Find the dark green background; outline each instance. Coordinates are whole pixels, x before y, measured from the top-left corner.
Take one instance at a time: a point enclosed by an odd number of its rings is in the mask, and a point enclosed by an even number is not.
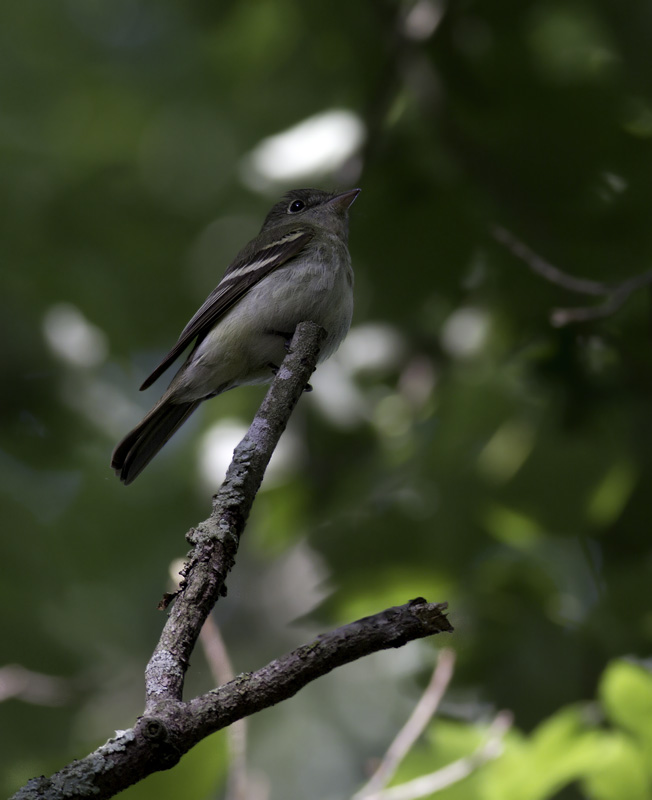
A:
[[[289,433],[301,445],[293,467],[258,499],[228,593],[215,612],[237,671],[254,669],[323,629],[419,595],[449,602],[455,635],[370,658],[314,684],[293,700],[250,721],[249,760],[274,800],[350,797],[408,715],[444,641],[458,651],[457,671],[442,714],[402,775],[410,778],[471,751],[493,710],[512,709],[516,725],[503,759],[442,796],[449,798],[650,797],[651,700],[648,673],[635,663],[650,656],[652,632],[650,521],[652,357],[647,289],[606,319],[556,330],[550,323],[551,309],[599,302],[545,282],[491,236],[495,225],[506,227],[542,256],[574,276],[618,282],[652,268],[652,6],[647,2],[463,2],[420,6],[442,18],[431,36],[408,36],[411,3],[155,0],[12,1],[0,5],[0,305],[3,340],[1,443],[3,633],[0,660],[66,680],[58,707],[12,699],[0,706],[2,784],[5,796],[33,775],[52,772],[132,723],[142,708],[143,670],[164,619],[155,604],[167,586],[168,564],[186,553],[185,531],[209,514],[211,491],[198,481],[197,454],[203,431],[227,416],[249,421],[263,393],[244,388],[209,403],[132,487],[123,488],[107,467],[112,445],[158,397],[159,385],[142,397],[137,388],[287,185],[256,193],[242,182],[240,164],[259,141],[318,113],[340,107],[358,114],[368,132],[364,148],[332,174],[302,178],[303,184],[364,189],[351,214],[350,244],[357,278],[355,327],[381,323],[399,342],[398,355],[379,366],[337,372],[357,396],[357,413],[338,425],[319,409],[324,387],[302,400]],[[152,778],[127,797],[221,797],[225,741],[218,734],[172,772]],[[74,307],[106,338],[107,356],[77,368],[56,356],[44,337],[44,319],[61,303]],[[481,325],[477,346],[460,353],[450,338],[467,320]],[[211,688],[209,669],[198,651],[189,676],[188,694]],[[545,730],[556,746],[540,745]]]

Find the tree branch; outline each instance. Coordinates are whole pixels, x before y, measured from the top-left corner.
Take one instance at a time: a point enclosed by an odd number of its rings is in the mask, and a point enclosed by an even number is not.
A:
[[[247,724],[245,719],[241,719],[230,726],[227,732],[228,742],[228,772],[226,782],[226,789],[225,800],[247,800],[251,797],[248,785],[250,781],[247,772]],[[210,669],[213,680],[216,686],[225,684],[233,679],[235,675],[227,649],[218,626],[213,617],[209,615],[201,630],[199,640]]]
[[[602,282],[579,278],[565,272],[544,260],[506,229],[496,226],[493,230],[493,235],[496,240],[507,247],[510,252],[525,263],[533,271],[552,283],[570,291],[582,294],[606,297],[605,301],[597,306],[553,309],[550,316],[551,325],[561,327],[571,323],[577,323],[607,317],[619,309],[634,291],[652,284],[652,270],[633,276],[618,284]]]
[[[400,764],[425,729],[437,710],[452,678],[456,659],[455,652],[447,647],[440,651],[432,677],[423,695],[408,720],[392,742],[369,781],[356,794],[353,800],[365,800],[379,793],[392,778]]]
[[[321,344],[326,334],[324,330],[313,323],[305,322],[298,326],[291,342],[290,348],[247,433],[236,449],[224,482],[213,499],[213,509],[210,517],[188,532],[187,538],[195,546],[182,571],[183,580],[178,592],[164,599],[165,606],[174,598],[174,604],[146,671],[146,710],[164,699],[180,700],[189,659],[204,622],[220,595],[225,594],[225,580],[234,563],[240,539],[254,499],[262,481],[266,467],[294,408],[315,368]]]
[[[189,702],[188,707],[195,717],[197,742],[205,736],[230,724],[243,715],[247,716],[288,698],[308,683],[340,666],[383,649],[398,648],[411,641],[445,631],[449,633],[453,630],[444,613],[447,603],[432,604],[420,597],[402,606],[393,607],[372,616],[363,618],[319,637],[313,641],[272,662],[259,671],[238,676],[234,681]]]
[[[269,707],[294,695],[308,683],[338,667],[380,650],[400,647],[410,641],[453,629],[444,614],[446,604],[431,604],[420,597],[402,606],[390,608],[378,614],[358,620],[328,633],[276,660],[254,673],[244,673],[225,685],[187,703],[169,700],[160,703],[152,712],[140,718],[132,729],[123,731],[81,761],[74,762],[50,778],[35,778],[13,796],[12,800],[68,800],[87,797],[96,800],[105,800],[154,772],[173,767],[182,755],[202,739],[244,717]]]
[[[295,406],[315,368],[325,331],[314,323],[302,323],[297,327],[288,352],[249,430],[236,449],[224,482],[213,499],[212,515],[186,535],[194,546],[182,571],[183,580],[178,591],[164,599],[164,607],[174,602],[158,643],[146,669],[146,708],[132,729],[122,731],[84,759],[72,763],[49,778],[34,778],[13,796],[13,800],[69,800],[73,798],[107,799],[152,773],[173,767],[184,753],[209,734],[294,695],[301,687],[339,666],[379,650],[401,646],[412,640],[452,629],[444,613],[445,604],[430,604],[421,598],[339,628],[290,653],[254,673],[247,673],[204,695],[184,703],[182,697],[185,674],[201,628],[218,598],[225,594],[225,580],[232,567],[245,524],[269,460]]]
[[[496,716],[490,726],[486,741],[471,754],[461,758],[429,774],[423,775],[407,782],[366,796],[364,800],[417,800],[424,797],[429,797],[462,780],[470,775],[486,763],[499,757],[503,751],[503,739],[513,723],[513,714],[508,711],[501,711]]]

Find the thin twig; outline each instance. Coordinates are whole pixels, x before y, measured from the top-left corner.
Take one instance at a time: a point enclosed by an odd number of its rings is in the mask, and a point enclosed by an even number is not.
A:
[[[426,727],[436,712],[452,678],[455,664],[455,652],[449,648],[445,648],[440,651],[430,682],[408,720],[390,745],[376,770],[367,783],[354,795],[354,800],[362,800],[374,795],[390,781],[399,765]]]
[[[71,687],[70,682],[62,678],[32,671],[18,664],[8,664],[0,668],[0,702],[13,698],[18,698],[25,702],[47,706],[59,706],[65,704],[71,697]]]
[[[589,321],[608,317],[622,307],[630,295],[631,290],[619,288],[615,290],[611,296],[603,303],[596,306],[567,308],[556,308],[551,311],[550,316],[550,322],[555,327],[562,327],[569,324]]]
[[[250,795],[248,791],[248,779],[246,762],[247,740],[247,724],[245,719],[241,719],[230,726],[227,730],[229,755],[226,800],[250,800]],[[232,680],[234,676],[233,670],[226,647],[218,626],[209,614],[202,628],[200,635],[200,641],[216,686],[220,686]]]
[[[507,711],[501,711],[495,718],[489,728],[487,740],[470,755],[459,759],[429,774],[421,776],[415,779],[365,797],[365,800],[414,800],[434,794],[466,778],[484,764],[499,757],[503,751],[502,741],[513,722],[513,715]]]
[[[610,284],[576,277],[565,272],[548,262],[538,255],[509,231],[504,228],[498,226],[493,228],[493,236],[499,242],[505,245],[510,252],[525,263],[533,271],[552,283],[574,292],[596,296],[610,295],[616,287]]]
[[[552,326],[561,327],[570,324],[604,318],[616,312],[626,301],[633,292],[652,284],[652,270],[633,276],[618,284],[578,278],[563,271],[543,259],[510,232],[502,227],[495,227],[492,232],[495,239],[506,246],[510,252],[525,263],[533,271],[552,283],[570,291],[586,295],[607,297],[605,301],[597,306],[570,308],[556,308],[551,313],[550,318]]]

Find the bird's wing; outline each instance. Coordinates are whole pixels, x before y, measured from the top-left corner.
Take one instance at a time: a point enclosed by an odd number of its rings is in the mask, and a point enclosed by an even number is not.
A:
[[[139,389],[147,389],[172,363],[194,339],[204,337],[211,329],[219,318],[239,300],[247,291],[264,277],[300,253],[314,235],[313,229],[306,227],[289,226],[284,229],[269,230],[245,247],[228,268],[220,282],[182,331],[177,342],[143,383]]]

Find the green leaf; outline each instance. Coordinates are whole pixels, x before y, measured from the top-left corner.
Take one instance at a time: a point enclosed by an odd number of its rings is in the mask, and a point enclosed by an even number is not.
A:
[[[651,793],[650,774],[647,760],[642,750],[627,736],[619,732],[601,734],[596,750],[599,755],[599,762],[582,783],[585,793],[593,800],[620,800],[625,797],[629,800],[649,800]]]
[[[488,775],[486,800],[543,800],[554,795],[567,784],[584,776],[599,764],[600,733],[587,730],[583,721],[580,707],[575,706],[561,710],[540,725],[528,740],[519,742],[512,737],[508,738],[506,752],[492,767]]]
[[[626,661],[614,661],[605,670],[599,689],[599,694],[607,716],[615,723],[636,736],[641,742],[648,756],[652,760],[652,675],[642,667]]]

